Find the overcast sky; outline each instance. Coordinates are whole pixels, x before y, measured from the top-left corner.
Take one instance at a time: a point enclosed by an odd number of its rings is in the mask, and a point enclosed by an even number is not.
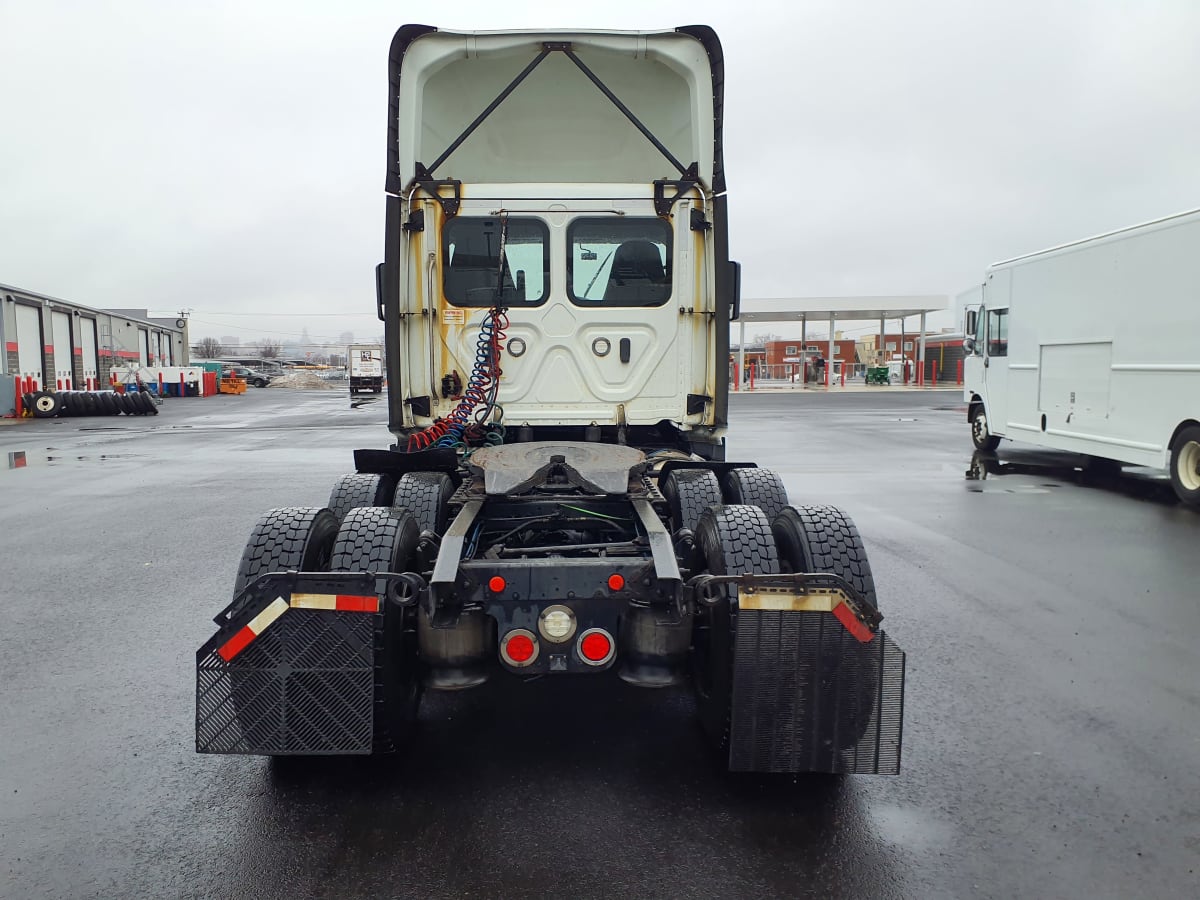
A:
[[[412,20],[448,29],[556,27],[655,29],[702,22],[718,29],[726,57],[726,165],[730,193],[732,254],[743,262],[744,298],[898,294],[956,294],[978,282],[990,262],[1200,206],[1200,2],[1194,0],[852,2],[580,3],[457,0],[449,4],[260,2],[120,3],[0,0],[0,282],[96,306],[143,307],[164,315],[191,308],[193,337],[223,335],[334,338],[346,329],[367,340],[381,331],[374,317],[374,265],[382,259],[387,49],[396,27]]]

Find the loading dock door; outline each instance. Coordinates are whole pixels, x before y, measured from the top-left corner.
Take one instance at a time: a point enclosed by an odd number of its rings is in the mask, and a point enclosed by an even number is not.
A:
[[[71,337],[70,317],[66,312],[52,311],[52,331],[54,374],[54,381],[56,390],[72,390],[73,368],[73,351]]]
[[[40,390],[45,383],[44,374],[44,361],[40,322],[40,312],[38,307],[17,303],[16,308],[16,334],[18,349],[18,376],[24,378],[33,378],[32,390]]]
[[[145,367],[149,365],[148,356],[149,358],[149,339],[147,330],[143,329],[138,329],[139,343],[139,352],[140,366]]]
[[[98,350],[96,321],[92,319],[80,319],[80,343],[82,351],[83,376],[88,389],[99,389],[98,370]]]

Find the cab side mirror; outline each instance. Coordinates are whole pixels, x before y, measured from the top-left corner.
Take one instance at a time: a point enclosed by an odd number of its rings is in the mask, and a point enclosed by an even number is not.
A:
[[[741,267],[740,262],[729,261],[732,292],[730,307],[730,321],[734,321],[738,319],[740,314],[741,272]]]
[[[966,313],[965,334],[968,338],[976,333],[977,321],[977,310],[968,310]]]

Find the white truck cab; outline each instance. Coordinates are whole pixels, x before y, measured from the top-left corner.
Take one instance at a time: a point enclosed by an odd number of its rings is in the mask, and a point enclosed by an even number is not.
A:
[[[675,429],[682,447],[707,458],[722,458],[727,396],[728,321],[736,311],[737,269],[728,259],[720,131],[720,47],[709,28],[663,32],[563,32],[559,33],[445,32],[409,25],[393,43],[386,260],[379,270],[379,314],[399,352],[388,354],[392,430],[402,440],[451,416],[475,390],[486,396],[489,420],[506,426],[506,441],[574,437],[642,428]],[[498,355],[494,365],[482,364],[492,346]]]

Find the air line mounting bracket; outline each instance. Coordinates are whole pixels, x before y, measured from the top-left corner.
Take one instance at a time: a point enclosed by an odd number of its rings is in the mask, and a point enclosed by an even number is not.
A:
[[[700,181],[698,170],[698,163],[693,162],[679,180],[661,179],[653,181],[654,195],[654,206],[656,214],[660,216],[669,216],[676,201],[680,199],[689,191],[695,188]],[[675,192],[673,196],[668,197],[666,193],[667,188],[673,188]]]
[[[461,181],[456,179],[435,179],[422,162],[416,162],[414,183],[420,188],[441,204],[445,216],[452,217],[457,214],[461,205]],[[442,197],[439,190],[444,187],[449,187],[453,189],[453,197]]]

